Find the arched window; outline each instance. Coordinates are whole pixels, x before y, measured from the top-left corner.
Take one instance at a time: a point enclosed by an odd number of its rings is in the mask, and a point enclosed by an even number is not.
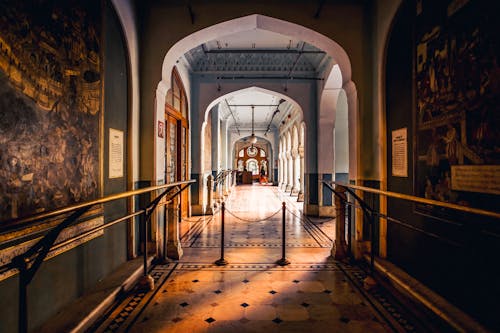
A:
[[[188,107],[186,94],[182,82],[178,73],[175,67],[172,76],[172,85],[170,90],[168,91],[166,101],[170,107],[176,110],[183,118],[187,118],[187,113]]]
[[[252,175],[258,175],[259,173],[259,164],[257,160],[252,158],[246,161],[246,165],[247,171],[253,172],[252,173]]]

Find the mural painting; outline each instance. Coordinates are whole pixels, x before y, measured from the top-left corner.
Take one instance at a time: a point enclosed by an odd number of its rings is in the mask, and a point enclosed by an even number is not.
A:
[[[100,165],[99,158],[102,85],[101,74],[101,14],[100,1],[62,1],[13,1],[9,0],[0,2],[0,222],[33,214],[96,198],[100,195]]]
[[[419,196],[427,198],[481,208],[495,209],[495,197],[500,181],[500,174],[493,172],[483,173],[481,167],[490,166],[490,171],[497,169],[500,164],[500,82],[499,53],[500,47],[496,13],[491,7],[498,6],[493,2],[479,0],[461,1],[418,1],[416,26],[417,35],[416,56],[416,149],[415,190]],[[478,172],[469,172],[470,178],[460,180],[454,176],[461,166],[466,165]],[[475,191],[461,187],[462,182],[469,184],[468,188],[483,188]],[[485,186],[478,186],[481,182],[492,185],[490,190]]]

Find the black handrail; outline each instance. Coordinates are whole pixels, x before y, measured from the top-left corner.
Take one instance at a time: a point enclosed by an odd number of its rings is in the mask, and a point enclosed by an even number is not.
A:
[[[365,214],[369,216],[371,229],[371,242],[370,265],[372,273],[374,268],[374,259],[375,249],[373,240],[375,229],[376,217],[385,219],[388,221],[419,232],[443,242],[456,247],[463,247],[464,245],[430,232],[426,231],[397,219],[376,211],[354,192],[356,190],[382,195],[418,203],[422,203],[439,207],[451,209],[472,214],[477,214],[498,219],[500,218],[500,213],[475,208],[462,206],[434,200],[422,198],[404,194],[386,191],[355,185],[332,181],[322,180],[322,183],[334,193],[341,201],[349,206],[357,206],[341,196],[339,191],[332,187],[331,185],[340,186],[346,190],[359,204],[358,208],[361,208]]]
[[[214,192],[216,192],[218,190],[219,186],[223,186],[225,183],[228,177],[232,172],[232,170],[228,170],[230,169],[226,170],[223,170],[218,173],[214,179],[214,183],[213,184],[214,188]]]
[[[121,222],[126,221],[133,217],[144,214],[145,218],[143,222],[144,231],[143,236],[144,275],[147,276],[147,224],[150,220],[153,213],[163,199],[169,194],[166,200],[167,203],[197,180],[190,180],[172,183],[159,186],[154,186],[138,190],[124,192],[119,194],[112,195],[98,199],[49,212],[35,215],[21,219],[17,219],[13,225],[18,226],[23,223],[41,220],[67,213],[72,213],[55,227],[51,228],[45,236],[25,252],[13,258],[10,263],[0,267],[0,271],[17,269],[20,275],[19,282],[19,324],[18,331],[24,333],[28,331],[27,294],[27,288],[36,273],[47,256],[51,249],[62,247],[61,243],[54,244],[62,230],[70,226],[92,207],[96,205],[141,194],[149,193],[163,189],[164,191],[145,207],[137,212],[132,213],[64,241],[63,244],[68,244],[80,239],[97,231],[103,230],[111,226]]]
[[[371,246],[370,255],[370,272],[373,277],[374,269],[375,243],[373,239],[375,232],[375,213],[374,209],[370,207],[367,203],[349,188],[343,185],[338,184],[334,182],[330,181],[323,180],[322,183],[328,188],[341,200],[343,204],[350,204],[348,200],[331,186],[331,184],[335,184],[344,188],[359,204],[365,214],[365,215],[369,217],[370,229]],[[349,244],[351,241],[349,239]]]

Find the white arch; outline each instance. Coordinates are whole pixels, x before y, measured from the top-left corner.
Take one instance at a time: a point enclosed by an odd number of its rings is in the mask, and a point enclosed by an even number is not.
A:
[[[257,86],[251,86],[249,87],[235,90],[225,94],[215,99],[206,106],[204,117],[204,121],[207,121],[207,117],[211,109],[216,105],[225,99],[228,99],[234,96],[242,93],[251,92],[258,92],[265,93],[271,95],[277,96],[288,101],[295,107],[302,111],[303,109],[299,103],[294,99],[288,95],[282,93]]]
[[[333,58],[334,63],[338,64],[342,79],[342,86],[351,81],[351,64],[348,56],[344,49],[337,43],[328,37],[321,34],[313,30],[300,25],[271,17],[258,14],[254,14],[234,19],[214,25],[198,31],[182,39],[178,42],[169,50],[165,56],[162,67],[162,79],[159,85],[170,86],[170,74],[177,60],[190,50],[206,42],[232,34],[259,29],[277,33],[304,41],[324,51]],[[327,71],[327,76],[332,69],[332,68]]]

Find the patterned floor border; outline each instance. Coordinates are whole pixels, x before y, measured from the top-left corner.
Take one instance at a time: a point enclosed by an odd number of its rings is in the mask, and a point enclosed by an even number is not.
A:
[[[364,281],[367,276],[366,267],[364,269],[357,265],[352,265],[347,263],[337,262],[336,265],[342,270],[358,289],[370,302],[392,328],[397,332],[405,332],[409,333],[420,332],[424,332],[428,331],[419,324],[417,319],[412,316],[395,298],[389,291],[379,285],[369,290],[364,289]]]
[[[341,271],[371,304],[379,314],[395,332],[401,332],[413,333],[426,331],[422,327],[387,290],[382,287],[377,287],[369,291],[363,289],[363,282],[367,275],[360,266],[335,261],[331,263],[319,264],[314,263],[306,264],[292,264],[283,267],[275,264],[229,264],[223,267],[212,264],[194,263],[183,263],[154,266],[149,273],[155,281],[155,290],[146,293],[135,288],[114,310],[110,311],[103,322],[97,330],[91,332],[108,333],[125,332],[135,321],[154,296],[161,290],[164,283],[174,271],[194,271],[198,270],[219,271],[229,270],[236,271]]]
[[[199,269],[218,271],[222,270],[261,271],[271,270],[288,271],[292,271],[296,270],[301,271],[340,271],[340,269],[337,265],[333,264],[292,264],[285,266],[280,266],[276,264],[229,264],[223,267],[212,264],[186,263],[182,263],[177,266],[176,270],[201,270]]]
[[[87,332],[104,333],[112,333],[124,331],[128,327],[130,327],[143,309],[145,307],[158,291],[164,282],[172,273],[178,264],[167,264],[165,265],[156,265],[149,272],[154,281],[155,289],[149,292],[145,292],[138,289],[137,286],[131,291],[129,296],[124,299],[120,304],[105,315],[105,320],[100,324],[98,328],[93,328]]]
[[[281,248],[282,246],[281,244],[257,243],[226,243],[224,248],[230,248],[253,247],[264,247]],[[220,247],[220,242],[219,244],[213,243],[200,243],[190,246],[184,243],[181,245],[193,248],[216,248]],[[327,246],[319,246],[316,244],[301,244],[287,243],[285,247],[298,248],[304,247],[311,248],[327,248]]]

